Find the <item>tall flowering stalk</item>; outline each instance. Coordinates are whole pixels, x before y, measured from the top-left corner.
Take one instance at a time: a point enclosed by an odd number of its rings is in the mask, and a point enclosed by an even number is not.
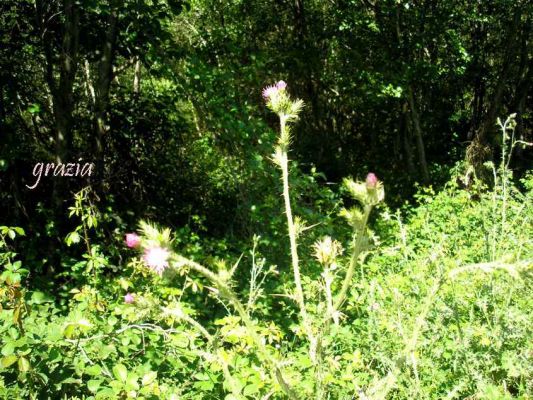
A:
[[[282,173],[283,195],[287,220],[291,254],[291,260],[294,278],[296,300],[298,304],[304,328],[311,345],[310,355],[313,360],[315,359],[316,341],[308,314],[306,306],[301,278],[297,245],[297,238],[298,234],[292,211],[290,195],[289,180],[288,154],[291,138],[291,132],[289,122],[294,121],[298,119],[298,115],[303,106],[303,101],[298,99],[294,101],[290,99],[286,91],[287,84],[283,81],[280,81],[274,85],[269,86],[263,90],[263,95],[269,108],[279,116],[280,122],[280,133],[273,157],[273,161],[280,167]]]

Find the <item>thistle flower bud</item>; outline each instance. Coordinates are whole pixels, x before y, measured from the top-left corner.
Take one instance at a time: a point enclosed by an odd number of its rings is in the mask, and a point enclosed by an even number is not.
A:
[[[141,239],[137,234],[133,233],[128,233],[127,235],[126,233],[125,239],[126,245],[130,248],[135,248],[139,246],[141,241]]]
[[[276,88],[279,90],[285,90],[287,86],[286,82],[282,80],[281,80],[276,83]]]
[[[349,209],[344,208],[340,210],[339,215],[340,216],[345,218],[350,225],[354,228],[359,229],[363,223],[363,214],[361,211],[354,207],[353,207]]]
[[[315,258],[323,265],[328,266],[334,263],[336,259],[343,251],[342,246],[338,241],[334,240],[331,237],[327,236],[318,241],[313,245]]]
[[[378,178],[377,177],[374,173],[370,172],[367,176],[366,179],[366,183],[367,189],[375,189],[378,182]]]
[[[351,197],[360,202],[364,206],[373,206],[384,200],[384,186],[374,173],[369,173],[366,178],[365,182],[356,182],[350,178],[345,178],[343,181],[343,187],[347,190]],[[346,214],[345,215],[350,220],[352,219]]]
[[[378,180],[377,176],[373,173],[369,173],[366,178],[366,184],[368,204],[375,205],[383,200],[385,195],[384,190],[383,184]]]

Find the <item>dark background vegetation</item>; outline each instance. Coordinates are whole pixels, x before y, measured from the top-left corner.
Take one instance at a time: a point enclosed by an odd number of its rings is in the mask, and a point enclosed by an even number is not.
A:
[[[246,238],[262,229],[253,213],[279,178],[269,160],[277,120],[264,107],[260,89],[280,79],[287,81],[291,95],[302,98],[307,105],[295,132],[292,157],[303,171],[318,171],[316,182],[335,191],[342,176],[363,177],[370,169],[387,183],[387,202],[396,207],[415,193],[417,184],[438,186],[448,179],[451,166],[465,157],[476,167],[498,154],[500,135],[496,134],[495,118],[518,112],[516,134],[521,140],[531,141],[532,31],[532,2],[511,0],[475,1],[391,0],[289,1],[69,0],[2,0],[0,7],[0,205],[4,225],[25,226],[48,256],[43,262],[43,273],[56,270],[67,253],[63,239],[72,228],[67,209],[73,203],[73,193],[90,184],[92,202],[107,215],[107,226],[134,228],[138,219],[147,218],[175,228],[184,227],[205,235]],[[43,177],[36,190],[26,188],[36,180],[31,173],[35,162],[80,162],[96,164],[96,172],[90,179]],[[529,166],[531,152],[518,149],[512,162],[519,175]],[[106,235],[110,240],[118,235],[110,227]],[[29,242],[24,257],[32,257]]]

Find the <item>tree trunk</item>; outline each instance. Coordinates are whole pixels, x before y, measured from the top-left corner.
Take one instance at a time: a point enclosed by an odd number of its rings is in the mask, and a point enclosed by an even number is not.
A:
[[[295,24],[299,40],[302,41],[304,37],[305,33],[306,26],[305,25],[305,21],[304,4],[303,0],[295,0],[294,12],[295,18]]]
[[[471,126],[469,131],[467,134],[467,139],[472,140],[482,121],[486,88],[484,76],[486,75],[486,70],[484,65],[485,59],[483,52],[479,51],[475,51],[472,66],[472,67],[476,73],[474,79],[473,88],[474,94]],[[474,48],[480,47],[487,37],[487,32],[485,28],[484,22],[480,22],[475,26],[472,39]]]
[[[517,138],[524,139],[524,123],[523,114],[526,107],[527,99],[533,83],[533,57],[530,57],[531,43],[531,32],[532,28],[531,23],[531,18],[527,18],[521,37],[520,50],[520,58],[518,78],[514,95],[511,103],[511,107],[510,111],[518,113],[516,119],[517,125],[515,130]],[[517,147],[517,153],[521,153],[522,147]]]
[[[54,74],[55,62],[52,47],[52,40],[49,36],[50,28],[46,25],[50,19],[45,10],[43,0],[36,0],[36,12],[46,61],[45,66],[45,78],[52,97],[55,132],[54,139],[55,163],[67,163],[72,151],[73,139],[72,126],[73,122],[74,98],[73,93],[75,79],[78,67],[79,31],[79,9],[75,0],[64,0],[63,5],[64,20],[61,47],[58,63],[59,73],[59,79],[57,83]],[[54,202],[57,213],[62,213],[62,204],[65,198],[65,188],[63,179],[54,179]]]
[[[490,154],[490,148],[487,142],[489,134],[496,125],[496,119],[502,107],[504,93],[508,83],[516,54],[517,50],[517,33],[522,15],[522,9],[519,5],[514,11],[513,20],[509,28],[509,32],[507,36],[507,45],[505,54],[502,60],[502,68],[496,86],[492,95],[490,104],[485,117],[476,132],[474,139],[467,149],[467,160],[474,168],[478,174],[478,176],[482,176],[482,166],[486,159]]]
[[[73,88],[78,66],[79,26],[79,11],[75,1],[71,0],[65,0],[64,5],[65,21],[62,45],[62,51],[60,55],[60,77],[54,101],[54,113],[56,121],[56,158],[57,162],[65,162],[68,158],[70,154],[73,142],[72,123],[72,115],[74,107],[73,92]]]
[[[512,104],[511,112],[516,112],[517,114],[516,120],[517,124],[515,130],[515,134],[517,139],[530,142],[531,138],[525,137],[527,131],[524,126],[525,125],[523,116],[526,109],[526,103],[533,84],[533,58],[531,58],[529,62],[527,73],[522,77],[518,83]],[[524,156],[524,148],[521,146],[517,146],[516,150],[516,154],[519,159]]]
[[[54,76],[54,65],[53,52],[51,46],[51,40],[48,36],[49,28],[46,24],[49,19],[45,12],[42,0],[36,0],[36,10],[46,62],[45,67],[45,76],[53,101],[53,112],[55,124],[55,154],[56,162],[64,162],[68,157],[73,140],[72,131],[72,114],[74,106],[73,95],[73,88],[78,65],[79,29],[79,9],[74,0],[64,0],[63,9],[64,19],[61,52],[59,56],[59,79],[57,83]]]
[[[138,57],[135,63],[134,75],[133,88],[133,92],[136,97],[140,94],[140,89],[141,69],[141,63],[139,58]]]
[[[90,70],[90,65],[88,60],[87,59],[85,60],[84,69],[86,82],[87,92],[88,96],[91,100],[94,106],[96,94],[95,96],[95,90],[92,82]]]
[[[415,140],[422,177],[424,183],[427,184],[430,182],[430,178],[426,158],[423,137],[421,128],[419,116],[415,101],[413,90],[411,86],[409,86],[408,91],[408,99]]]
[[[415,173],[415,169],[413,161],[412,143],[410,133],[411,130],[410,125],[410,120],[408,112],[408,105],[406,101],[402,107],[402,112],[400,120],[400,133],[402,137],[408,174],[412,177]]]
[[[430,180],[429,172],[428,170],[424,145],[423,137],[418,110],[417,108],[412,81],[407,87],[407,101],[409,106],[410,112],[412,130],[414,134],[420,168],[421,172],[422,180],[424,184],[429,184]],[[401,17],[401,7],[399,3],[396,8],[395,21],[396,37],[401,56],[405,64],[412,64],[413,62],[402,40]]]
[[[119,7],[120,7],[121,1],[113,1],[108,19],[107,29],[102,54],[98,66],[98,74],[95,89],[95,95],[93,125],[95,140],[94,142],[96,162],[96,172],[100,194],[104,194],[104,143],[106,131],[106,114],[108,110],[110,86],[113,78],[113,64],[115,53]]]

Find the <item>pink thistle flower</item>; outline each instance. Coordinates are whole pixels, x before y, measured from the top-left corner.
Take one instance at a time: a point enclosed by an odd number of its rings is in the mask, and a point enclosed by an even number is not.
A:
[[[141,241],[141,239],[137,234],[133,233],[128,233],[125,238],[126,244],[129,248],[135,248],[139,246]]]
[[[373,173],[369,173],[366,178],[366,183],[367,189],[372,189],[376,188],[377,182],[378,184],[378,179],[376,175]]]
[[[148,267],[158,274],[162,276],[164,270],[169,267],[168,260],[170,255],[169,251],[160,247],[155,247],[147,249],[146,248],[143,258]]]
[[[281,80],[276,83],[276,88],[279,90],[285,90],[287,86],[286,82],[282,80]]]
[[[272,97],[277,94],[278,90],[277,86],[271,85],[263,89],[262,94],[263,98],[267,101],[269,101],[271,98]]]
[[[128,293],[124,296],[124,301],[126,304],[130,304],[134,302],[135,301],[135,297],[134,294]]]

